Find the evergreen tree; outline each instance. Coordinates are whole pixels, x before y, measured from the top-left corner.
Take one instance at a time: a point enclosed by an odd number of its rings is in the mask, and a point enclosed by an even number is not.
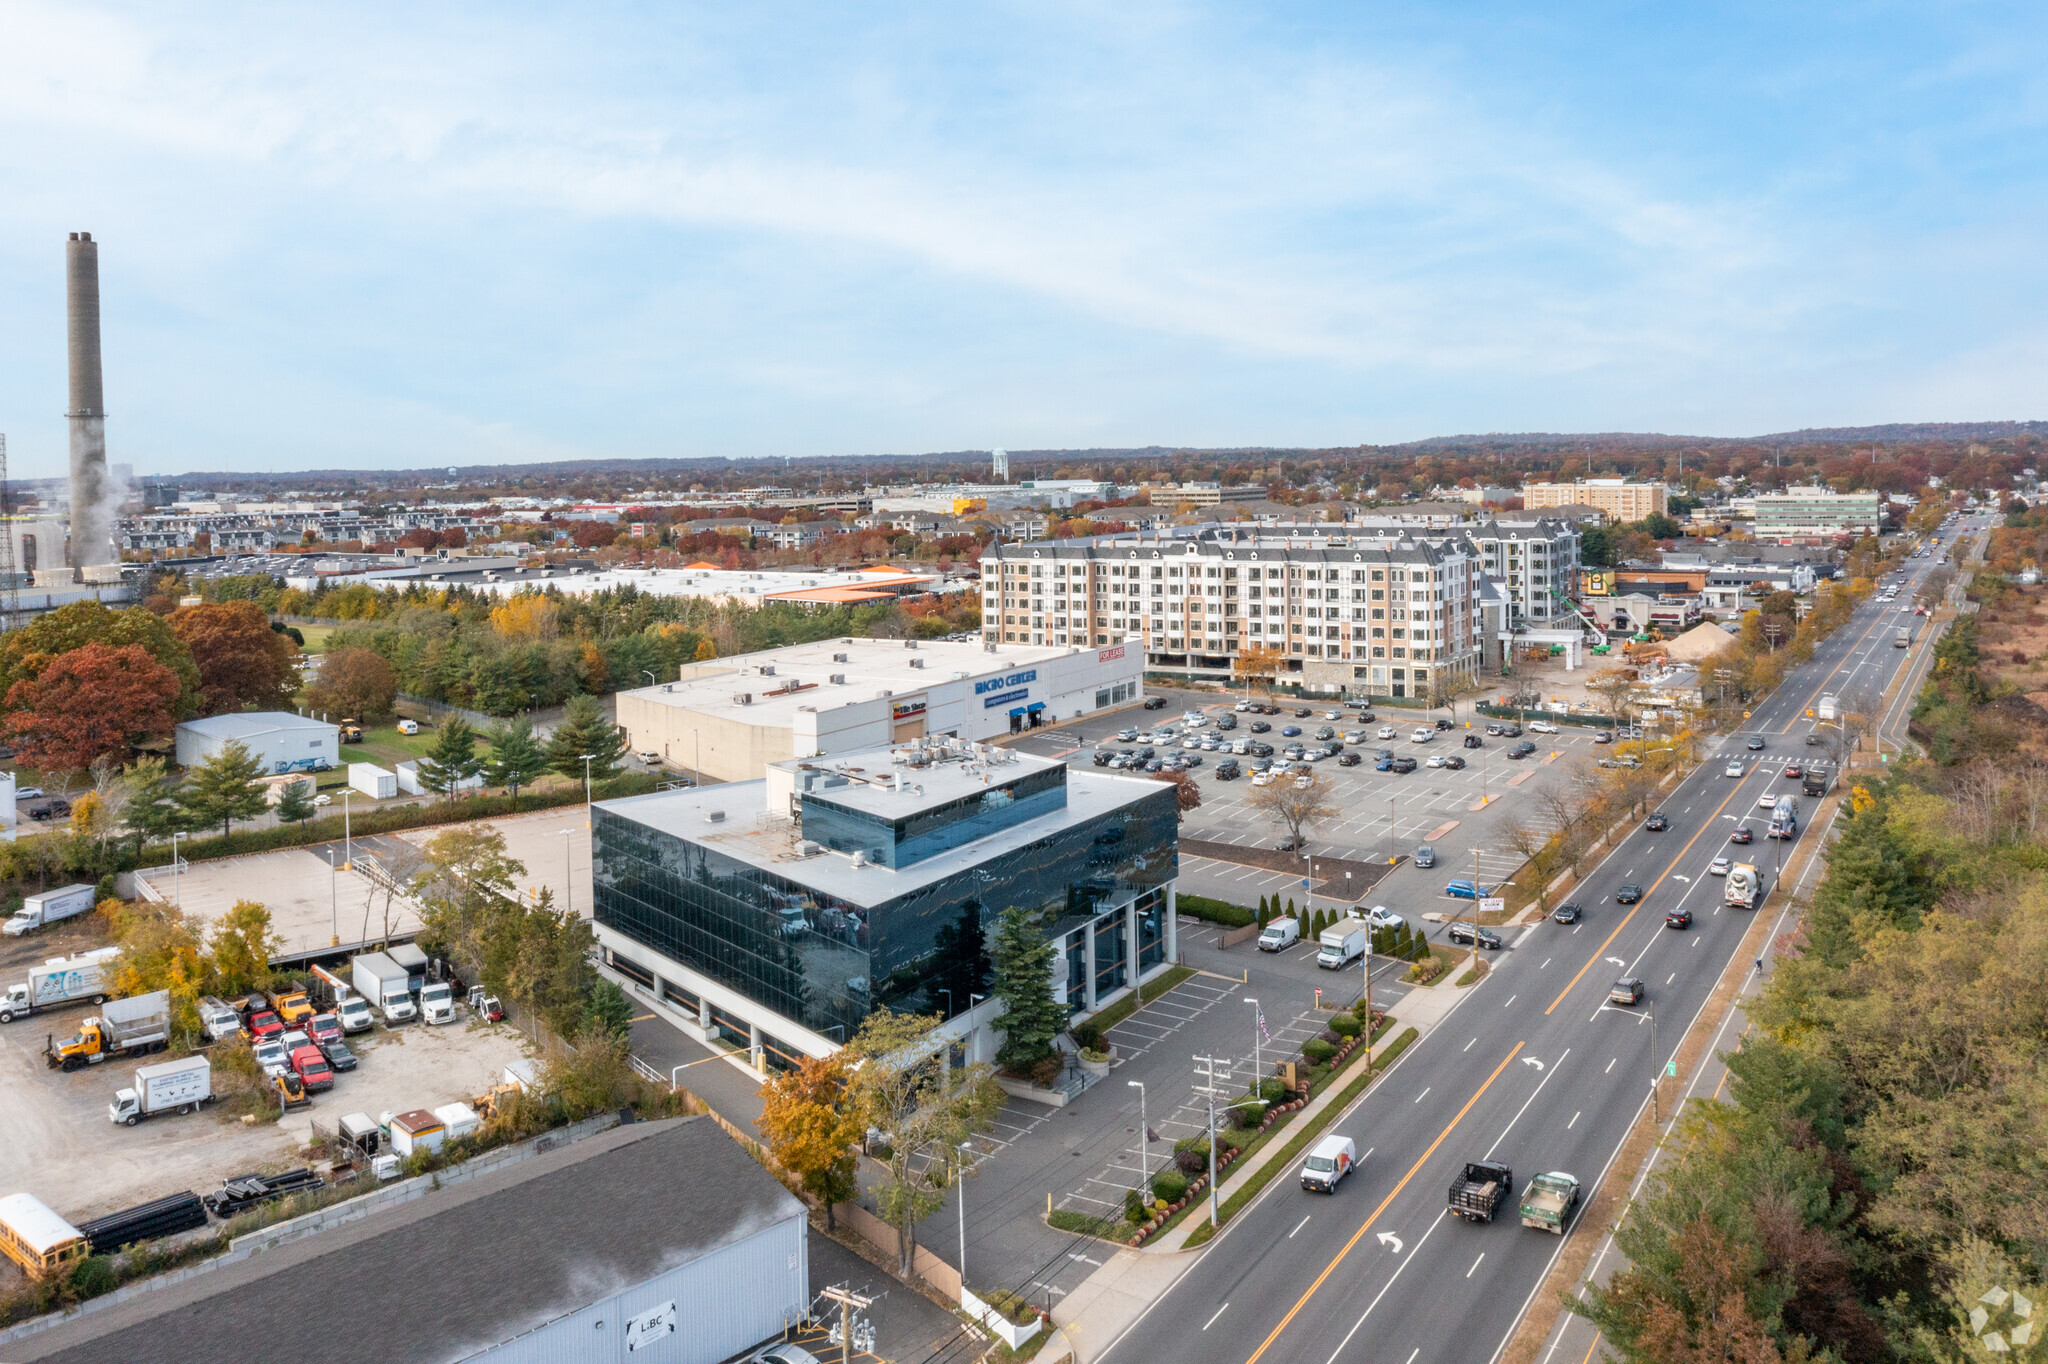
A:
[[[1261,930],[1265,927],[1272,916],[1267,895],[1261,894],[1257,908],[1256,921]]]
[[[282,823],[301,823],[312,818],[316,812],[310,794],[311,781],[293,782],[285,787],[276,807],[277,816]]]
[[[1052,969],[1056,950],[1039,922],[1019,909],[1011,908],[1000,917],[993,947],[994,975],[992,993],[1007,1004],[1001,1024],[1006,1037],[996,1059],[1007,1068],[1022,1069],[1052,1053],[1052,1041],[1068,1024],[1067,1006],[1053,994]]]
[[[449,719],[442,725],[428,754],[418,762],[420,783],[434,793],[446,793],[452,801],[454,791],[479,774],[484,763],[475,755],[476,734],[466,721],[458,716]]]
[[[487,735],[493,749],[483,768],[486,783],[508,789],[515,810],[519,789],[532,784],[550,769],[549,759],[533,735],[530,722],[519,719],[494,725]]]
[[[126,796],[125,821],[137,839],[137,851],[145,841],[166,839],[174,832],[188,827],[184,812],[179,805],[176,785],[163,758],[153,757],[140,758],[123,773],[122,780]]]
[[[557,724],[547,748],[547,760],[560,774],[581,780],[586,772],[585,756],[589,756],[588,771],[593,778],[608,775],[624,754],[626,746],[617,726],[606,718],[597,699],[584,694],[569,698],[563,720]]]
[[[1325,910],[1317,909],[1313,917],[1311,933],[1317,940],[1329,924]]]
[[[254,820],[268,809],[266,794],[258,779],[262,774],[262,764],[238,741],[230,741],[216,756],[192,770],[176,801],[187,827],[209,827],[217,821],[221,826],[224,839],[230,835],[233,820]]]

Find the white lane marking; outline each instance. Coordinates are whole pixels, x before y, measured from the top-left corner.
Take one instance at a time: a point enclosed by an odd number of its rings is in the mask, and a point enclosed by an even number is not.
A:
[[[1470,1041],[1469,1041],[1466,1048],[1462,1049],[1462,1051],[1468,1052],[1475,1043],[1476,1045],[1476,1036]]]
[[[1551,960],[1550,958],[1546,958],[1539,968],[1540,969],[1547,968]]]
[[[1518,997],[1518,996],[1511,996],[1504,1006],[1505,1007],[1511,1007],[1512,1005]]]
[[[1568,1124],[1568,1130],[1574,1128],[1583,1111],[1576,1112]]]
[[[1305,1215],[1297,1225],[1288,1235],[1288,1239],[1292,1239],[1306,1224],[1311,1218],[1312,1215]]]
[[[1465,1277],[1469,1280],[1485,1257],[1485,1252],[1481,1252],[1479,1256],[1468,1271]]]
[[[1223,1313],[1230,1304],[1226,1301],[1211,1317],[1204,1325],[1203,1330],[1206,1331]]]
[[[1603,1075],[1611,1072],[1619,1058],[1615,1058],[1610,1060],[1609,1066],[1603,1071]]]
[[[1416,1098],[1413,1102],[1419,1104],[1430,1090],[1427,1086]]]
[[[1669,976],[1667,978],[1667,986],[1671,984],[1675,981],[1675,971]]]

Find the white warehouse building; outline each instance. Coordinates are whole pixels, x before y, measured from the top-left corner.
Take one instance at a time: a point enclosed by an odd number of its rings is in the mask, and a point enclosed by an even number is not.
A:
[[[929,736],[985,740],[1129,703],[1141,694],[1142,647],[1002,646],[993,643],[842,638],[683,666],[677,682],[618,693],[617,718],[635,750],[719,780],[760,780],[766,765],[791,759],[867,750]]]
[[[217,756],[231,742],[239,741],[257,759],[266,774],[332,769],[337,764],[339,752],[338,725],[287,712],[244,712],[219,715],[177,724],[175,734],[175,758],[180,767],[193,768]]]

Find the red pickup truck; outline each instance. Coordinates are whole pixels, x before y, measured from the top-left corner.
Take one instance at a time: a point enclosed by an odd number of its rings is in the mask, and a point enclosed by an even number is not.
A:
[[[308,1045],[294,1049],[289,1058],[290,1065],[307,1092],[320,1092],[332,1089],[334,1082],[334,1071],[320,1050],[315,1046]]]

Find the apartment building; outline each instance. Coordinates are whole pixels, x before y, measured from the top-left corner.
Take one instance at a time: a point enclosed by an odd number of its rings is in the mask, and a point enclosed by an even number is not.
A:
[[[1634,523],[1652,515],[1668,515],[1668,489],[1663,483],[1640,483],[1619,479],[1589,479],[1566,483],[1533,483],[1525,485],[1522,491],[1524,509],[1531,511],[1574,504],[1596,507],[1614,523]]]
[[[1267,490],[1263,485],[1255,484],[1225,486],[1215,482],[1186,482],[1178,484],[1151,485],[1148,490],[1152,505],[1167,507],[1186,505],[1198,508],[1215,506],[1231,503],[1254,502],[1266,499]]]
[[[1210,679],[1230,677],[1234,660],[1253,650],[1274,658],[1278,671],[1306,684],[1404,695],[1423,694],[1435,673],[1475,674],[1482,650],[1480,552],[1462,533],[1426,536],[1405,527],[1300,526],[1287,528],[1204,527],[1186,537],[1123,535],[1006,546],[983,562],[984,638],[993,644],[1092,645],[1142,641],[1147,671]]]
[[[1566,519],[1541,517],[1524,520],[1487,521],[1465,532],[1479,551],[1482,570],[1507,599],[1512,628],[1530,629],[1567,628],[1577,614],[1571,602],[1579,582],[1581,537],[1578,525]]]

